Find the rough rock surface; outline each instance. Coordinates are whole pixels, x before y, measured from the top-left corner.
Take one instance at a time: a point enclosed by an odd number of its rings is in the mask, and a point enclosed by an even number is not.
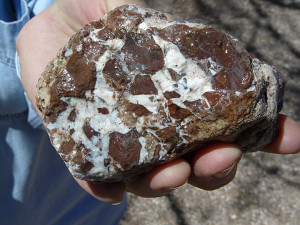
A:
[[[260,152],[244,154],[238,168],[238,172],[234,181],[225,187],[212,192],[203,191],[188,185],[184,186],[165,197],[153,199],[145,199],[128,194],[128,209],[120,225],[151,225],[155,224],[176,225],[206,225],[217,224],[221,225],[236,224],[245,225],[254,224],[267,225],[272,224],[277,225],[281,224],[298,225],[300,220],[300,155],[280,156]],[[170,13],[178,19],[186,19],[199,18],[231,34],[245,44],[247,50],[253,53],[260,58],[276,66],[283,74],[287,83],[285,90],[283,112],[300,123],[300,63],[300,22],[300,2],[296,0],[228,0],[224,1],[204,0],[148,0],[147,3],[153,8]]]
[[[277,113],[281,110],[284,84],[280,74],[275,68],[258,60],[255,56],[248,53],[237,40],[222,32],[197,21],[176,21],[168,22],[164,14],[154,10],[137,8],[134,4],[116,9],[101,19],[91,23],[79,31],[60,52],[57,57],[49,64],[38,83],[37,101],[52,142],[74,176],[81,179],[100,182],[128,180],[160,163],[165,162],[191,151],[209,141],[225,141],[237,143],[244,151],[256,151],[269,144],[276,134],[276,123]]]

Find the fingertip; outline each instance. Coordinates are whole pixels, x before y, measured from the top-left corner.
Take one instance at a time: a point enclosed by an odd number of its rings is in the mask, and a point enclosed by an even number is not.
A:
[[[186,183],[191,173],[191,169],[189,164],[182,158],[178,158],[172,161],[162,164],[158,166],[137,180],[127,183],[127,191],[128,191],[142,197],[158,197],[163,196],[171,192]]]
[[[284,115],[279,115],[278,118],[277,122],[278,126],[278,134],[275,140],[270,144],[263,149],[263,151],[278,154],[296,154],[300,152],[300,127],[298,123],[290,118]]]
[[[125,184],[121,182],[115,183],[107,183],[99,184],[87,181],[80,180],[75,178],[75,179],[83,189],[89,193],[91,195],[100,201],[112,204],[118,204],[122,202],[124,197],[126,186]]]
[[[164,13],[164,14],[166,17],[168,21],[172,21],[175,20],[174,16],[168,13]]]
[[[230,183],[234,178],[236,174],[238,163],[235,163],[233,166],[228,169],[226,169],[223,171],[209,177],[201,178],[198,177],[194,174],[192,174],[188,182],[190,184],[196,187],[200,188],[204,190],[210,191],[218,189]],[[217,174],[222,174],[221,176],[217,176]]]
[[[238,163],[242,157],[242,153],[240,149],[236,146],[232,144],[226,143],[215,143],[207,146],[201,149],[194,153],[194,157],[192,165],[192,174],[189,179],[189,183],[192,185],[205,190],[214,190],[224,186],[229,183],[234,179],[236,172]]]
[[[111,183],[97,184],[90,182],[88,182],[88,184],[92,192],[92,195],[99,200],[107,203],[114,204],[118,204],[123,201],[124,196],[126,187],[124,183]]]
[[[149,176],[150,183],[150,188],[154,190],[159,190],[163,189],[166,190],[166,188],[176,188],[186,183],[191,173],[191,169],[189,164],[183,159],[182,158],[178,158],[172,161],[161,165],[154,169]]]
[[[227,169],[231,167],[241,159],[242,153],[240,149],[236,146],[232,144],[226,143],[217,143],[219,144],[214,144],[207,146],[203,149],[197,151],[194,155],[193,163],[192,164],[193,172],[196,176],[201,178],[210,177]]]
[[[107,7],[108,11],[110,11],[120,6],[128,4],[134,4],[139,5],[143,7],[147,7],[147,4],[142,0],[109,0],[109,1],[107,0],[106,3],[107,3]]]

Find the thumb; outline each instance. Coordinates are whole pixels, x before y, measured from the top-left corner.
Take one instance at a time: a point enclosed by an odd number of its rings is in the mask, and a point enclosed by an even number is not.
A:
[[[142,0],[106,0],[107,4],[107,8],[109,12],[110,11],[117,7],[127,4],[135,4],[139,5],[143,7],[147,7],[147,4]]]
[[[148,5],[142,0],[106,0],[107,4],[107,8],[109,12],[110,11],[122,5],[129,4],[135,4],[146,8]],[[165,13],[165,15],[169,21],[175,20],[173,19],[175,18],[171,15],[167,13]]]
[[[64,23],[62,27],[69,27],[74,32],[78,31],[81,27],[92,21],[100,18],[110,11],[117,7],[127,4],[135,4],[139,5],[143,7],[147,7],[146,3],[141,0],[89,0],[88,2],[84,0],[57,0],[50,8],[49,6],[50,11],[57,17],[58,17],[57,21],[61,21],[61,23]]]

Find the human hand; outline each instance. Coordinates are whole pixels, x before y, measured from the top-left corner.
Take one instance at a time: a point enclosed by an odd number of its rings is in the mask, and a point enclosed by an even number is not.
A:
[[[79,184],[89,193],[95,197],[105,202],[116,203],[121,201],[126,190],[140,196],[147,197],[154,197],[166,195],[174,189],[188,182],[197,187],[207,190],[211,190],[219,188],[227,184],[234,178],[237,166],[242,154],[238,147],[227,143],[219,143],[204,147],[192,153],[190,159],[178,158],[170,162],[160,165],[137,180],[127,183],[96,184],[76,179]],[[89,22],[99,18],[112,9],[123,4],[136,3],[145,5],[142,1],[136,0],[92,0],[88,1],[80,0],[57,0],[54,4],[31,20],[23,29],[20,34],[17,41],[17,47],[20,59],[21,73],[24,88],[33,104],[36,105],[35,98],[36,85],[39,78],[45,67],[56,55],[59,49],[65,45],[72,35],[76,33],[80,28]],[[282,154],[294,154],[300,152],[300,126],[292,120],[286,117],[281,115],[278,120],[279,128],[279,134],[276,140],[263,150],[267,152]]]

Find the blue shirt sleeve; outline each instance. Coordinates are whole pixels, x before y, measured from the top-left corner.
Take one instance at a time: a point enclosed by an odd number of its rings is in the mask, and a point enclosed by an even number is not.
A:
[[[21,20],[25,17],[26,22],[34,16],[38,14],[42,11],[50,6],[54,1],[55,0],[45,0],[41,1],[35,0],[27,0],[27,3],[23,0],[21,1],[17,0],[14,0],[15,9],[17,10],[16,12],[17,20]],[[27,96],[25,92],[24,91],[24,96],[27,107],[28,113],[28,121],[30,125],[34,128],[37,128],[44,129],[43,123],[40,117],[35,110],[34,106],[32,104]],[[16,73],[20,80],[20,71],[19,58],[16,51],[15,59],[15,63]],[[24,2],[25,7],[23,6],[22,5],[22,1]]]
[[[20,74],[18,57],[16,57],[16,38],[19,32],[26,22],[52,4],[55,0],[0,0],[0,178],[0,224],[27,224],[36,225],[45,224],[72,225],[95,224],[116,225],[121,218],[126,207],[126,200],[119,205],[115,206],[100,202],[81,189],[69,172],[61,159],[52,146],[45,130],[34,129],[42,125],[41,120],[26,96],[18,75]]]
[[[16,39],[19,32],[25,24],[27,22],[34,16],[52,4],[55,0],[0,0],[0,73],[0,115],[3,116],[18,115],[28,110],[28,122],[35,128],[42,127],[42,122],[41,120],[35,111],[34,108],[24,93],[24,91],[20,80],[19,69],[19,64],[18,57],[16,57]]]

